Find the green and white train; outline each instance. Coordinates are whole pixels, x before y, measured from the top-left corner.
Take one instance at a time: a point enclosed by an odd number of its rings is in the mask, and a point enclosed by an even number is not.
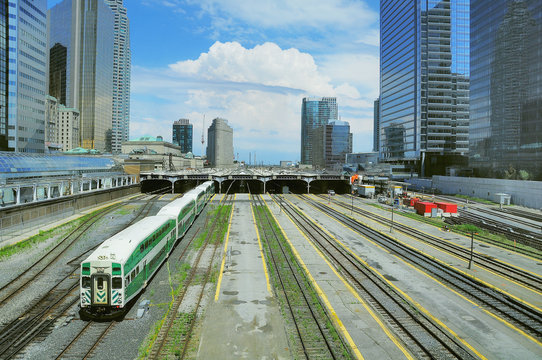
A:
[[[214,184],[211,180],[188,192],[182,197],[175,200],[162,208],[156,216],[147,217],[141,220],[106,240],[85,260],[81,264],[80,289],[81,318],[104,318],[113,317],[123,314],[128,303],[145,288],[150,279],[168,256],[175,244],[186,232],[214,192]]]

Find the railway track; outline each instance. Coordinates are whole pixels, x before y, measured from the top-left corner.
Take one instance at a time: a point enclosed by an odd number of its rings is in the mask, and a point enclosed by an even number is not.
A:
[[[202,256],[209,244],[212,244],[212,237],[215,229],[221,219],[222,212],[225,207],[221,206],[218,214],[213,222],[201,247],[198,252],[197,256],[185,281],[181,284],[182,288],[180,292],[175,298],[154,341],[147,358],[150,359],[159,359],[166,358],[170,346],[173,341],[180,345],[176,352],[176,359],[183,359],[186,355],[186,353],[196,321],[197,311],[200,306],[205,290],[205,286],[209,279],[212,270],[212,266],[216,251],[221,242],[215,242],[212,251],[208,265],[202,271],[198,266],[202,260]],[[185,298],[186,293],[190,284],[194,282],[194,279],[200,276],[202,277],[198,299],[194,309],[194,316],[183,319],[179,318],[179,309]],[[187,331],[183,332],[181,339],[174,339],[170,334],[174,324],[181,322]],[[194,238],[189,242],[178,259],[182,259],[188,250]],[[226,195],[226,199],[223,205],[229,205],[233,200],[233,195]],[[206,219],[206,228],[208,219]]]
[[[360,296],[384,319],[387,324],[403,342],[411,354],[418,359],[474,359],[475,357],[467,350],[452,336],[443,330],[420,312],[402,296],[394,291],[384,279],[375,273],[362,261],[323,231],[291,204],[280,197],[275,197],[275,199],[289,216],[333,263],[355,288]]]
[[[508,264],[504,263],[485,254],[473,253],[473,258],[476,266],[481,267],[498,274],[503,277],[510,279],[531,289],[542,293],[542,277],[536,274],[526,272]],[[454,244],[440,238],[433,236],[411,227],[397,222],[393,222],[393,228],[407,235],[412,236],[421,241],[466,261],[470,261],[470,250]],[[354,206],[353,211],[358,214],[387,226],[391,226],[391,220]],[[352,209],[351,205],[340,201],[333,202],[348,210]]]
[[[491,233],[501,235],[510,241],[522,244],[538,250],[542,250],[542,240],[518,231],[511,226],[495,220],[488,219],[487,217],[463,211],[461,212],[459,217],[447,218],[446,222],[453,225],[460,224],[471,224],[488,231]],[[539,253],[537,257],[541,257]]]
[[[109,331],[115,326],[116,322],[108,322],[104,323],[89,321],[84,326],[72,341],[70,341],[56,358],[57,360],[64,359],[74,359],[76,360],[87,359],[92,356],[94,351],[104,338]]]
[[[462,273],[410,247],[399,242],[385,234],[370,228],[328,206],[314,200],[304,198],[316,208],[362,235],[377,243],[385,249],[411,264],[415,266],[439,281],[477,304],[488,312],[507,322],[510,326],[527,334],[532,340],[540,342],[542,338],[542,313],[531,307],[494,289],[488,287],[477,280]]]
[[[333,343],[333,339],[325,323],[332,324],[331,320],[324,312],[320,313],[316,307],[323,307],[319,302],[315,304],[315,299],[308,293],[310,284],[303,273],[299,271],[281,238],[275,230],[274,223],[267,211],[258,211],[258,208],[263,209],[268,208],[263,202],[260,195],[254,195],[251,202],[260,232],[263,244],[267,244],[268,259],[272,264],[269,269],[274,269],[279,284],[278,289],[284,297],[291,321],[294,325],[297,338],[301,347],[302,353],[306,359],[341,359],[345,357],[341,350],[346,349],[343,343],[339,350]]]
[[[88,249],[74,259],[67,262],[76,264],[66,270],[62,279],[56,282],[50,289],[46,291],[44,296],[34,300],[23,315],[9,323],[0,330],[0,359],[8,359],[13,357],[32,341],[44,338],[50,331],[55,322],[69,309],[79,301],[79,295],[77,291],[79,284],[79,278],[77,274],[80,261],[93,249]],[[14,291],[4,298],[2,304],[6,303],[8,299],[12,301],[16,295],[20,293],[31,284],[35,284],[39,279],[39,275],[45,276],[45,270],[52,267],[59,260],[66,250],[65,248],[60,254],[56,254],[53,260],[47,263],[33,279],[27,279],[18,285]],[[126,227],[142,216],[146,216],[157,199],[157,195],[137,212],[135,217]],[[102,216],[107,214],[102,212]]]

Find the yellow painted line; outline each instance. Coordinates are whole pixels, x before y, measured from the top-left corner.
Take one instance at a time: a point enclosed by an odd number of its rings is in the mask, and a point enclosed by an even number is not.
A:
[[[160,200],[166,195],[170,195],[168,194],[162,194],[164,195],[160,196],[158,200]]]
[[[274,215],[272,211],[270,212],[281,231],[284,237],[287,241],[293,252],[298,262],[303,269],[310,281],[315,290],[324,303],[327,309],[332,321],[342,334],[349,344],[353,352],[357,359],[364,359],[361,353],[354,342],[349,333],[336,313],[325,294],[321,289],[315,280],[312,276],[296,249],[287,236],[285,232],[280,224]],[[293,224],[297,226],[292,220],[289,216],[288,217]],[[299,232],[305,236],[302,231],[298,228]],[[268,206],[266,202],[264,198],[265,205]]]
[[[488,287],[492,289],[508,296],[523,304],[532,308],[538,311],[538,312],[542,312],[542,308],[540,308],[535,305],[525,301],[510,293],[491,284],[460,269],[456,267],[453,268],[459,272],[475,281],[477,281]],[[394,241],[396,241],[412,250],[425,255],[425,253],[410,245],[392,236],[388,233],[384,233],[384,232],[369,225],[364,222],[364,226],[365,226],[379,233],[384,236],[392,237]],[[345,216],[349,217],[351,219],[359,222],[359,220],[345,213],[340,210],[333,208],[338,212]],[[451,267],[447,263],[437,258],[432,257],[432,259],[447,267]],[[362,234],[353,229],[350,229],[360,235]],[[502,277],[501,278],[508,281],[514,282],[506,278]],[[523,286],[522,287],[528,290],[532,290]],[[331,217],[334,220],[338,222],[339,221]],[[478,269],[486,270],[480,267]]]
[[[540,274],[534,272],[503,260],[494,258],[493,260],[497,261],[508,266],[510,266],[535,276],[540,277]],[[482,242],[491,246],[497,250],[503,251],[507,251],[507,249],[491,243],[487,243],[481,240],[477,240],[478,242]],[[541,260],[519,253],[515,253],[515,255],[518,255],[537,262]],[[456,235],[462,237],[465,241],[470,241],[470,237],[457,232],[452,232]],[[367,209],[363,209],[363,210],[380,217],[383,219],[387,219],[382,215]],[[404,216],[400,212],[395,212],[395,214],[405,219],[415,220]],[[455,245],[462,248],[470,251],[470,247],[465,246],[458,244],[454,242]],[[542,295],[542,292],[540,292],[527,288],[520,284],[518,285],[523,287],[536,293]],[[426,235],[436,237],[435,235],[427,233],[422,230],[416,229]],[[404,226],[409,227],[413,227],[398,221],[393,221]],[[401,230],[397,230],[411,237],[408,233]],[[504,278],[500,275],[494,274],[502,278],[513,282],[512,280]],[[321,198],[314,198],[322,203]],[[484,255],[476,251],[473,253]],[[431,224],[427,224],[422,222],[420,223],[431,226]],[[440,250],[440,251],[448,252],[444,250]],[[343,204],[348,204],[343,201]],[[358,214],[360,216],[364,215]],[[450,241],[445,239],[444,239],[446,241]],[[452,253],[451,255],[455,257]]]
[[[234,210],[234,202],[232,202],[231,214],[230,216],[228,228],[225,242],[224,247],[224,252],[220,270],[219,277],[217,282],[217,286],[214,301],[217,302],[219,297],[221,284],[222,280],[225,263],[226,259],[228,242],[229,241],[229,237],[232,221]],[[234,201],[236,196],[237,195],[234,195]]]
[[[371,316],[379,325],[393,343],[402,351],[406,358],[412,360],[414,359],[410,353],[402,345],[399,339],[392,334],[386,325],[383,324],[379,317],[367,304],[361,297],[357,291],[346,281],[343,276],[338,273],[335,267],[329,262],[325,256],[315,245],[298,227],[288,215],[286,214],[305,238],[319,255],[327,264],[329,267],[342,282],[351,293],[355,297]],[[351,252],[342,242],[337,239],[330,233],[318,224],[304,212],[292,203],[286,199],[284,200],[288,202],[322,230],[338,243],[350,252]],[[367,266],[372,269],[369,265],[362,260],[358,259]],[[358,256],[352,253],[353,255],[357,257]]]
[[[259,232],[254,213],[254,209],[253,209],[252,205],[250,206],[253,220],[256,233],[258,241],[259,249],[262,261],[264,273],[266,278],[267,290],[271,297],[273,296],[270,283],[264,255]],[[249,199],[251,199],[251,195],[249,193]]]
[[[479,306],[480,305],[466,298],[452,289],[431,276],[422,270],[415,267],[402,259],[400,260],[406,264],[415,269],[422,274],[437,282],[477,307],[517,332],[538,344],[542,345],[540,342],[505,320],[490,312]],[[419,309],[436,321],[452,333],[454,333],[437,319],[433,317],[430,313],[409,297],[392,283],[380,274],[377,270],[372,269],[377,273],[391,286],[405,296],[415,304],[421,308]],[[523,301],[481,280],[459,270],[458,271],[474,279],[495,290],[506,294],[516,299],[516,300],[531,306],[540,311],[538,308]],[[326,214],[326,216],[342,225],[351,231],[361,236],[365,239],[390,253],[390,252],[355,230],[346,226],[337,220]],[[347,248],[346,249],[353,254],[352,255],[365,264],[357,255]],[[435,260],[445,265],[448,265],[446,263],[439,260],[440,259],[432,258]],[[367,225],[367,226],[383,235],[387,235],[371,227]],[[461,338],[457,337],[461,342],[465,342]],[[401,259],[397,255],[393,254],[396,258]],[[403,244],[400,240],[394,239],[397,241]],[[468,347],[471,348],[467,343],[464,344]],[[405,246],[409,246],[408,244],[404,244]],[[343,215],[348,216],[348,215],[343,213]],[[310,205],[310,203],[304,202],[306,203]],[[472,350],[476,352],[473,348]]]
[[[430,275],[425,273],[420,269],[416,268],[414,265],[410,264],[396,255],[393,255],[398,259],[410,267],[422,274],[428,277],[439,284],[443,286],[454,293],[484,312],[489,315],[501,322],[512,329],[512,330],[516,331],[525,337],[534,342],[538,345],[542,347],[542,342],[533,337],[522,330],[518,328],[504,319],[489,311],[464,296],[446,285]]]

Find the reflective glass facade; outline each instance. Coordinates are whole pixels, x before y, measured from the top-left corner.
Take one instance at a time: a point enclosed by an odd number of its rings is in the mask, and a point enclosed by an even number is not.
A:
[[[49,40],[49,54],[59,44],[67,49],[66,70],[66,106],[77,109],[80,114],[80,146],[89,149],[96,149],[102,151],[111,151],[112,133],[114,46],[114,15],[110,7],[102,0],[65,0],[49,10],[48,18]],[[49,61],[57,60],[52,55]]]
[[[113,88],[112,133],[112,152],[117,153],[121,153],[121,143],[129,140],[130,104],[131,59],[129,23],[126,9],[123,5],[123,0],[105,0],[112,10],[115,16],[114,39],[115,37],[114,51]]]
[[[350,127],[348,122],[338,121],[331,121],[327,124],[319,127],[313,130],[313,157],[312,155],[313,165],[331,170],[334,169],[341,169],[346,160],[346,154],[351,153],[352,151],[352,135],[350,132]]]
[[[0,3],[0,151],[8,151],[8,122],[7,115],[8,93],[8,34],[8,0],[1,0]]]
[[[469,0],[428,0],[422,1],[400,0],[382,0],[380,5],[381,27],[380,65],[379,148],[381,160],[389,162],[402,162],[412,164],[413,169],[427,175],[444,172],[447,165],[452,165],[468,152],[469,92]]]
[[[172,139],[172,143],[176,145],[181,147],[181,153],[185,154],[192,151],[193,137],[193,125],[189,123],[189,119],[181,119],[174,122],[173,127]]]
[[[538,0],[494,0],[490,2],[479,0],[471,0],[471,111],[469,164],[475,169],[475,175],[510,178],[527,178],[542,181],[542,2]]]
[[[304,98],[302,102],[301,119],[301,164],[313,164],[312,157],[312,149],[313,145],[312,136],[312,131],[317,128],[328,123],[329,121],[338,120],[338,111],[336,98],[332,97],[324,97],[320,98]]]
[[[45,153],[45,106],[46,84],[46,51],[47,31],[46,12],[47,4],[46,0],[22,0],[8,2],[8,146],[16,151],[31,153]]]

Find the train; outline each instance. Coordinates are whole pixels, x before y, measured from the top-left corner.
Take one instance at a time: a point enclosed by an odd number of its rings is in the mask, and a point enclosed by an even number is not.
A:
[[[181,197],[162,207],[156,215],[147,217],[139,221],[107,239],[91,254],[81,263],[80,274],[80,315],[82,319],[104,319],[118,317],[125,313],[127,304],[141,292],[168,256],[178,240],[182,238],[197,216],[214,193],[214,181],[207,181],[186,193]]]

